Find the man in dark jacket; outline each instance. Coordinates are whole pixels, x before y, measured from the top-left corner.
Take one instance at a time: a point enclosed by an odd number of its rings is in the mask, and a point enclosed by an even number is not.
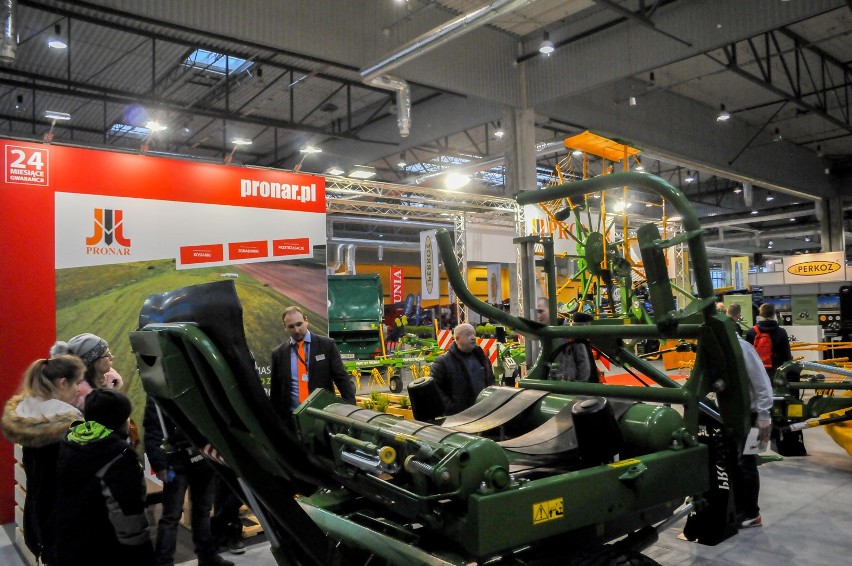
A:
[[[445,415],[455,414],[473,405],[478,394],[486,387],[494,384],[494,377],[492,365],[483,351],[476,343],[475,328],[469,324],[459,324],[454,331],[454,342],[446,353],[437,358],[431,365],[431,375],[437,384],[445,405]]]
[[[768,375],[772,379],[778,367],[784,363],[792,360],[792,355],[788,335],[784,329],[780,327],[776,319],[776,313],[775,306],[770,303],[763,303],[759,309],[759,315],[763,319],[757,322],[757,328],[762,332],[769,333],[771,338],[772,348],[771,367],[766,368]],[[750,344],[754,345],[757,333],[753,327],[747,331],[745,338]]]
[[[163,483],[162,502],[162,515],[158,524],[153,565],[158,566],[173,565],[177,542],[177,530],[182,513],[185,496],[188,488],[190,493],[192,538],[199,566],[234,566],[233,562],[227,561],[217,554],[217,547],[211,532],[211,510],[213,505],[215,472],[199,452],[188,443],[170,419],[160,411],[153,398],[148,396],[144,419],[144,442],[146,454],[154,472]],[[167,452],[163,446],[165,441],[171,449]]]
[[[275,409],[283,418],[288,419],[294,409],[316,388],[323,388],[333,393],[335,385],[344,401],[355,405],[355,386],[350,376],[346,371],[334,340],[311,333],[308,329],[308,320],[300,308],[292,305],[283,311],[282,318],[285,329],[291,338],[275,348],[272,353],[270,399]]]
[[[92,391],[85,400],[84,413],[86,421],[74,425],[60,446],[57,474],[58,480],[55,514],[57,564],[64,565],[150,565],[154,556],[145,511],[146,489],[142,467],[136,454],[127,441],[128,426],[131,404],[128,398],[115,390],[103,388]]]

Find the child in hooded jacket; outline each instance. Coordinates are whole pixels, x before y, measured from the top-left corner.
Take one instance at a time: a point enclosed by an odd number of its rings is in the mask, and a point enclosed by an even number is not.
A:
[[[135,452],[128,442],[128,421],[132,405],[126,396],[112,389],[94,389],[86,398],[84,409],[85,422],[76,423],[62,442],[59,451],[57,501],[55,516],[57,565],[62,566],[150,565],[153,561],[153,551],[145,509],[146,490],[143,469]],[[98,533],[96,540],[92,540],[91,533]]]

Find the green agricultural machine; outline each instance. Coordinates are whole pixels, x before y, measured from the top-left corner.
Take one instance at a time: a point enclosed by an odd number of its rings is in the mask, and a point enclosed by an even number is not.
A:
[[[472,408],[448,418],[429,413],[429,379],[419,385],[419,408],[409,385],[416,420],[407,420],[343,403],[325,390],[316,390],[287,420],[279,417],[263,391],[244,339],[242,311],[231,281],[222,281],[151,296],[140,311],[140,329],[130,335],[145,389],[196,446],[211,444],[222,458],[217,466],[225,479],[242,492],[263,525],[279,564],[526,564],[655,564],[640,554],[673,521],[689,514],[685,535],[710,545],[736,533],[730,485],[737,447],[749,431],[749,390],[741,354],[731,326],[718,316],[699,222],[682,194],[659,177],[626,172],[547,189],[548,200],[616,187],[637,186],[664,196],[683,216],[685,231],[672,240],[661,240],[656,224],[643,225],[638,234],[653,304],[653,321],[642,324],[595,324],[590,327],[548,326],[507,314],[474,298],[455,263],[444,262],[451,285],[469,308],[542,343],[542,353],[519,388],[487,387]],[[627,369],[636,368],[659,385],[645,388],[546,380],[554,338],[588,338],[596,348]],[[625,347],[625,339],[697,340],[697,360],[690,376],[682,386]],[[663,256],[666,246],[688,244],[699,296],[685,310],[676,310]],[[448,233],[437,235],[442,258],[455,258]],[[546,195],[533,191],[518,198],[524,205]]]
[[[335,340],[344,362],[359,360],[369,360],[383,353],[383,343],[382,322],[384,315],[384,306],[381,279],[377,273],[367,275],[328,275],[328,302],[329,336]]]

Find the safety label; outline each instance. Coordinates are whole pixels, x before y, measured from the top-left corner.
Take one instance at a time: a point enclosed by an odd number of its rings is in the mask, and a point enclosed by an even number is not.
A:
[[[536,503],[532,505],[533,521],[534,526],[545,522],[562,518],[564,515],[564,505],[563,498],[558,498]]]

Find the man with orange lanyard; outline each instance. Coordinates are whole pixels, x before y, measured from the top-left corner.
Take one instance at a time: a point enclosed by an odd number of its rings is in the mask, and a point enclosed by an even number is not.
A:
[[[333,392],[335,385],[344,401],[355,405],[355,386],[344,366],[339,352],[334,340],[311,333],[308,329],[308,320],[302,311],[298,306],[291,306],[284,310],[282,317],[285,329],[291,338],[273,350],[271,364],[271,384],[270,397],[276,411],[287,420],[297,406],[316,388],[323,388]]]

